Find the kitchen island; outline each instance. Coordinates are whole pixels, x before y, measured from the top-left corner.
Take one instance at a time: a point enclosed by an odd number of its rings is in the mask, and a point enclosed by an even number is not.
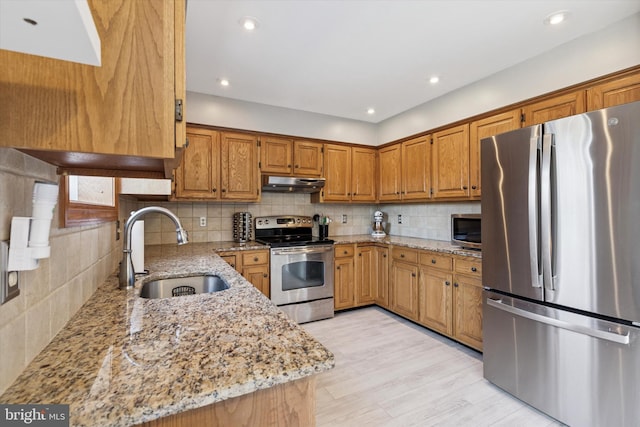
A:
[[[306,422],[289,403],[298,401],[306,417],[315,409],[315,385],[312,375],[331,369],[334,365],[333,354],[292,321],[214,252],[220,248],[212,244],[201,243],[182,246],[168,245],[151,246],[146,248],[146,265],[151,273],[137,279],[134,289],[120,291],[116,271],[95,293],[46,348],[36,357],[8,390],[0,398],[1,403],[69,404],[71,426],[124,426],[173,420],[173,425],[194,423],[193,419],[176,417],[198,412],[199,420],[225,419],[217,410],[227,402],[234,402],[236,412],[244,406],[237,399],[274,390],[274,394],[246,407],[263,413],[242,413],[243,419],[267,425],[277,417],[288,416],[302,424]],[[144,299],[139,296],[142,283],[161,278],[205,274],[218,274],[229,284],[230,288],[220,292],[163,299]],[[281,407],[267,407],[274,402],[282,403]]]

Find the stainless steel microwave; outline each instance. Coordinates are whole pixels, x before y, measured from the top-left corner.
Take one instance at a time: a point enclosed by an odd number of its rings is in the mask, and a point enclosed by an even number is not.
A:
[[[464,247],[462,248],[481,249],[481,214],[451,214],[451,239],[452,243]]]

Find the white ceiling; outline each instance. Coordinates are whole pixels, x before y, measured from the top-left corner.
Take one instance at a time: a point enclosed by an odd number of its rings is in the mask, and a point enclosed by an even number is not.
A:
[[[411,1],[395,0],[259,0],[189,0],[187,10],[187,90],[241,100],[376,123],[540,54],[573,39],[601,29],[640,11],[640,0],[415,0]],[[559,10],[569,10],[569,19],[556,27],[542,24],[546,16]],[[260,26],[250,34],[238,23],[243,16],[256,17]],[[427,82],[433,74],[441,78],[436,86]],[[230,80],[230,86],[222,87],[218,81],[223,78]],[[375,108],[375,115],[366,114],[367,108]]]

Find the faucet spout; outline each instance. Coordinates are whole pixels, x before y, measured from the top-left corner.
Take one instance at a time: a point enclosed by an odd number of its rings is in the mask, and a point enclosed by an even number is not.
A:
[[[173,221],[176,227],[177,241],[178,245],[189,243],[187,233],[182,226],[179,219],[174,213],[167,209],[162,207],[150,206],[138,210],[131,213],[124,226],[123,254],[123,258],[120,264],[119,279],[119,288],[122,289],[133,287],[135,282],[135,278],[133,264],[131,254],[131,236],[134,223],[143,216],[149,213],[159,213],[167,216]]]

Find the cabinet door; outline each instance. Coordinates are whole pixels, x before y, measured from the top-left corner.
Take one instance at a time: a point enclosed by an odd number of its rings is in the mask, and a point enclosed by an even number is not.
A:
[[[585,90],[580,90],[571,93],[535,103],[525,106],[522,111],[524,116],[523,128],[537,124],[578,114],[585,112]]]
[[[430,199],[430,136],[428,135],[402,142],[402,200]]]
[[[351,181],[352,201],[376,201],[376,150],[359,147],[352,147],[352,176]]]
[[[176,52],[176,37],[183,37],[184,22],[174,18],[178,9],[184,18],[184,1],[94,1],[88,3],[101,43],[102,63],[100,67],[24,54],[0,49],[0,96],[4,114],[0,122],[0,146],[40,150],[46,150],[53,160],[59,159],[63,164],[72,159],[71,167],[78,167],[77,161],[90,163],[87,167],[98,169],[131,169],[131,165],[146,164],[124,156],[174,159],[176,142],[175,98],[176,94],[176,67],[183,63],[183,59],[175,56],[185,53],[183,49]],[[109,157],[109,162],[94,156],[69,156],[68,152],[115,154],[123,157]],[[181,144],[185,141],[182,128]]]
[[[597,85],[587,90],[587,109],[590,111],[637,101],[640,101],[640,71],[639,73]]]
[[[515,110],[489,117],[470,123],[469,179],[470,189],[470,196],[478,199],[481,195],[481,170],[480,141],[485,138],[505,132],[520,128],[520,119],[521,115],[520,110]]]
[[[235,254],[221,254],[223,253],[219,254],[222,259],[237,271],[239,271],[240,273],[241,267],[237,262],[237,259]]]
[[[293,164],[292,160],[293,156],[293,141],[290,139],[271,137],[262,137],[260,143],[261,171],[264,173],[274,173],[288,175],[292,173],[293,169]]]
[[[403,262],[393,261],[392,266],[391,281],[392,279],[391,288],[392,292],[391,299],[391,306],[393,311],[400,315],[405,316],[413,320],[418,320],[418,265]]]
[[[375,294],[375,303],[385,308],[389,307],[389,253],[389,249],[386,247],[375,247],[375,255],[377,262],[376,266],[377,280]]]
[[[357,255],[355,259],[356,267],[356,276],[355,299],[356,305],[362,305],[373,304],[375,301],[375,293],[377,289],[377,272],[376,265],[377,261],[374,246],[359,246],[357,249]]]
[[[478,350],[482,351],[482,286],[480,278],[458,275],[454,276],[454,337],[458,340]]]
[[[453,331],[452,306],[452,287],[453,279],[452,274],[435,269],[422,267],[420,270],[419,291],[420,306],[419,307],[419,322],[430,328],[447,335],[452,335]]]
[[[294,165],[293,174],[299,176],[313,176],[318,177],[322,176],[323,160],[322,149],[324,144],[309,141],[297,140],[294,143]]]
[[[432,195],[434,199],[445,198],[469,198],[469,125],[466,124],[435,133],[433,134],[432,156],[432,165],[433,193]]]
[[[379,160],[378,175],[379,201],[388,201],[401,200],[402,196],[402,170],[401,166],[402,158],[402,144],[396,144],[391,146],[383,148],[378,151]]]
[[[334,144],[325,144],[324,149],[324,166],[326,182],[323,191],[324,197],[324,201],[349,201],[351,197],[351,147]]]
[[[270,297],[270,287],[269,268],[269,264],[265,265],[244,266],[242,275],[268,298]]]
[[[220,198],[227,200],[259,200],[259,173],[257,155],[257,137],[248,134],[230,133],[221,133],[221,193]]]
[[[176,198],[219,199],[219,149],[220,145],[219,132],[205,129],[190,128],[186,131],[189,142],[188,147],[184,150],[181,162],[175,174],[176,186]]]
[[[350,308],[355,306],[355,299],[354,278],[355,274],[354,261],[354,257],[345,257],[343,258],[336,258],[334,264],[334,307],[336,310],[341,309]]]

